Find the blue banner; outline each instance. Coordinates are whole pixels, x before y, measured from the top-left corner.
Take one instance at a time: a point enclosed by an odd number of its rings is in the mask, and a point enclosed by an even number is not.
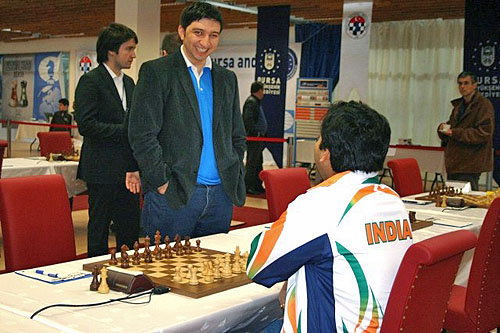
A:
[[[33,117],[37,119],[45,119],[44,114],[55,113],[58,109],[58,101],[62,98],[61,85],[64,85],[64,81],[61,83],[60,79],[63,79],[63,72],[60,52],[54,52],[50,53],[43,53],[35,54],[35,67],[34,90],[34,98]]]
[[[500,129],[500,29],[498,29],[498,22],[500,18],[497,0],[485,0],[481,1],[473,0],[466,0],[464,54],[464,70],[474,72],[478,78],[478,89],[482,95],[490,99],[494,106],[496,123],[495,125],[494,146],[495,152],[493,178],[500,185],[500,137],[499,133]]]
[[[258,7],[257,39],[256,62],[255,80],[263,83],[265,96],[262,101],[262,106],[267,120],[268,126],[267,137],[283,138],[284,134],[284,122],[286,98],[286,94],[287,76],[289,63],[288,56],[290,9],[289,5],[284,6]],[[277,165],[281,168],[283,165],[283,143],[265,143],[271,153]]]

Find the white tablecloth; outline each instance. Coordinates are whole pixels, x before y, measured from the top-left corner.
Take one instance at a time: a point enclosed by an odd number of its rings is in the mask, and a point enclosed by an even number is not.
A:
[[[65,181],[67,190],[70,197],[86,191],[86,186],[85,182],[76,179],[77,170],[78,166],[78,162],[70,161],[59,161],[49,162],[43,157],[29,157],[25,158],[8,158],[3,161],[1,178],[19,177],[39,175],[61,174]]]

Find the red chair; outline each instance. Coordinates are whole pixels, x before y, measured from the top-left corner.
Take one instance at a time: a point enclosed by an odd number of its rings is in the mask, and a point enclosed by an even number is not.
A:
[[[402,197],[415,194],[422,193],[423,189],[422,180],[420,170],[417,161],[413,158],[407,158],[403,159],[396,159],[388,161],[387,164],[391,171],[393,179],[394,185],[394,190]]]
[[[69,132],[63,131],[65,132],[59,131],[61,132],[38,132],[37,135],[39,139],[40,145],[40,156],[46,156],[51,153],[60,153],[71,154],[73,151],[73,144]]]
[[[298,196],[306,192],[311,187],[310,182],[306,168],[282,168],[284,169],[265,170],[261,171],[259,175],[260,179],[264,182],[268,207],[270,221],[276,221],[287,208],[289,204]]]
[[[397,274],[395,278],[384,315],[381,329],[382,333],[406,332],[439,333],[442,329],[448,302],[457,271],[464,252],[474,247],[478,241],[475,234],[466,230],[462,230],[441,235],[413,244],[407,251],[402,261]]]
[[[3,161],[4,153],[5,150],[8,145],[7,141],[3,140],[0,140],[0,179],[1,177],[2,165]]]
[[[444,328],[456,332],[489,332],[495,328],[500,328],[500,206],[500,198],[496,198],[493,202],[488,210],[481,228],[476,249],[475,249],[473,258],[467,287],[455,285],[453,288],[445,321]]]
[[[73,226],[68,197],[64,180],[61,175],[44,175],[42,176],[34,176],[0,179],[0,218],[3,236],[5,259],[5,267],[7,272],[69,261],[77,259],[76,252]]]

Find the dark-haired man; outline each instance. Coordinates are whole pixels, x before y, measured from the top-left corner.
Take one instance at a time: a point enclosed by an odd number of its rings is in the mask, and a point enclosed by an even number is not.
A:
[[[257,81],[252,83],[251,88],[251,94],[246,100],[243,107],[243,119],[247,136],[254,137],[264,137],[267,131],[267,121],[261,105],[261,101],[264,96],[264,87],[263,83]],[[247,145],[246,170],[245,181],[247,193],[254,194],[259,194],[264,192],[264,188],[262,186],[262,182],[259,177],[260,170],[262,172],[263,154],[263,143],[258,141],[249,141]]]
[[[59,111],[55,112],[51,120],[51,124],[66,125],[72,125],[72,115],[70,115],[68,111],[69,103],[68,99],[64,98],[63,98],[59,100]],[[55,127],[50,127],[49,131],[67,131],[71,134],[71,128]]]
[[[229,231],[233,204],[241,206],[245,199],[243,155],[245,150],[246,138],[240,110],[237,79],[234,73],[212,62],[210,56],[217,48],[223,24],[221,11],[206,2],[194,2],[182,10],[178,33],[183,43],[179,52],[144,63],[141,67],[130,116],[129,129],[129,139],[141,173],[141,180],[145,193],[142,224],[146,234],[152,235],[158,228],[162,235],[169,235],[171,239],[175,234],[194,237]]]
[[[480,173],[493,170],[492,147],[493,143],[494,119],[494,109],[492,103],[478,92],[476,75],[471,72],[461,72],[457,78],[458,89],[462,97],[451,101],[453,109],[449,119],[446,123],[441,123],[438,128],[438,134],[445,147],[445,163],[448,180],[456,180],[470,182],[472,190],[478,190],[478,185]]]
[[[406,209],[396,192],[384,185],[378,185],[377,171],[382,169],[390,138],[390,128],[386,118],[363,104],[352,102],[341,102],[332,106],[321,124],[321,134],[315,145],[315,160],[318,170],[325,181],[294,200],[278,221],[274,222],[270,229],[260,234],[253,240],[247,268],[247,275],[258,283],[267,286],[286,280],[286,301],[281,305],[285,308],[283,332],[333,332],[378,331],[381,326],[389,294],[400,263],[407,249],[412,243],[412,234]]]
[[[177,51],[179,51],[180,43],[179,37],[177,32],[172,32],[174,33],[167,33],[164,37],[162,42],[161,53],[162,56],[166,56],[173,53]]]
[[[136,193],[140,188],[138,172],[127,172],[137,169],[128,143],[126,115],[131,104],[134,87],[134,81],[121,70],[130,68],[136,56],[135,51],[138,39],[134,31],[121,24],[113,23],[100,30],[96,46],[99,66],[81,77],[75,92],[75,114],[80,134],[84,137],[77,177],[86,181],[89,195],[88,252],[89,257],[108,253],[108,243],[109,227],[112,220],[116,234],[116,244],[118,249],[125,243],[130,249],[138,238],[139,226],[139,200],[137,195],[127,191],[124,180]]]

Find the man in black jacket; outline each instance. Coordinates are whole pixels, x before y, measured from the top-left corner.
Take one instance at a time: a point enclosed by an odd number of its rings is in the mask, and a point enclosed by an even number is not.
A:
[[[55,112],[51,120],[51,124],[68,125],[72,125],[72,115],[70,115],[68,111],[69,103],[68,99],[64,98],[63,98],[59,100],[59,111]],[[71,128],[54,127],[50,127],[49,131],[67,131],[71,134]]]
[[[251,86],[251,94],[245,102],[243,109],[243,119],[247,136],[252,137],[264,137],[267,131],[267,122],[261,105],[261,101],[264,95],[264,85],[260,82],[253,82]],[[246,171],[245,181],[247,193],[254,194],[259,194],[264,192],[264,188],[262,186],[262,182],[259,177],[260,170],[262,172],[263,154],[263,143],[259,141],[248,141],[247,144]]]
[[[75,92],[75,114],[80,134],[84,137],[77,177],[87,182],[89,197],[88,250],[89,257],[108,253],[108,242],[109,226],[112,220],[115,227],[117,248],[126,244],[130,249],[138,238],[140,213],[138,195],[133,193],[140,191],[139,172],[129,172],[137,169],[128,142],[126,116],[132,101],[134,86],[133,80],[122,72],[122,69],[129,69],[136,55],[135,51],[138,40],[134,31],[121,24],[113,23],[100,30],[96,47],[99,66],[81,77]],[[127,190],[125,183],[133,189],[132,193]]]
[[[233,204],[241,206],[245,200],[243,155],[245,150],[245,133],[239,104],[238,85],[235,74],[211,61],[210,54],[216,50],[223,24],[221,12],[207,2],[194,2],[183,10],[178,32],[183,44],[179,51],[145,63],[141,67],[130,115],[129,139],[141,173],[141,179],[145,194],[142,222],[145,233],[151,236],[158,228],[163,236],[167,234],[172,238],[177,233],[182,236],[198,237],[228,231],[232,215]]]

